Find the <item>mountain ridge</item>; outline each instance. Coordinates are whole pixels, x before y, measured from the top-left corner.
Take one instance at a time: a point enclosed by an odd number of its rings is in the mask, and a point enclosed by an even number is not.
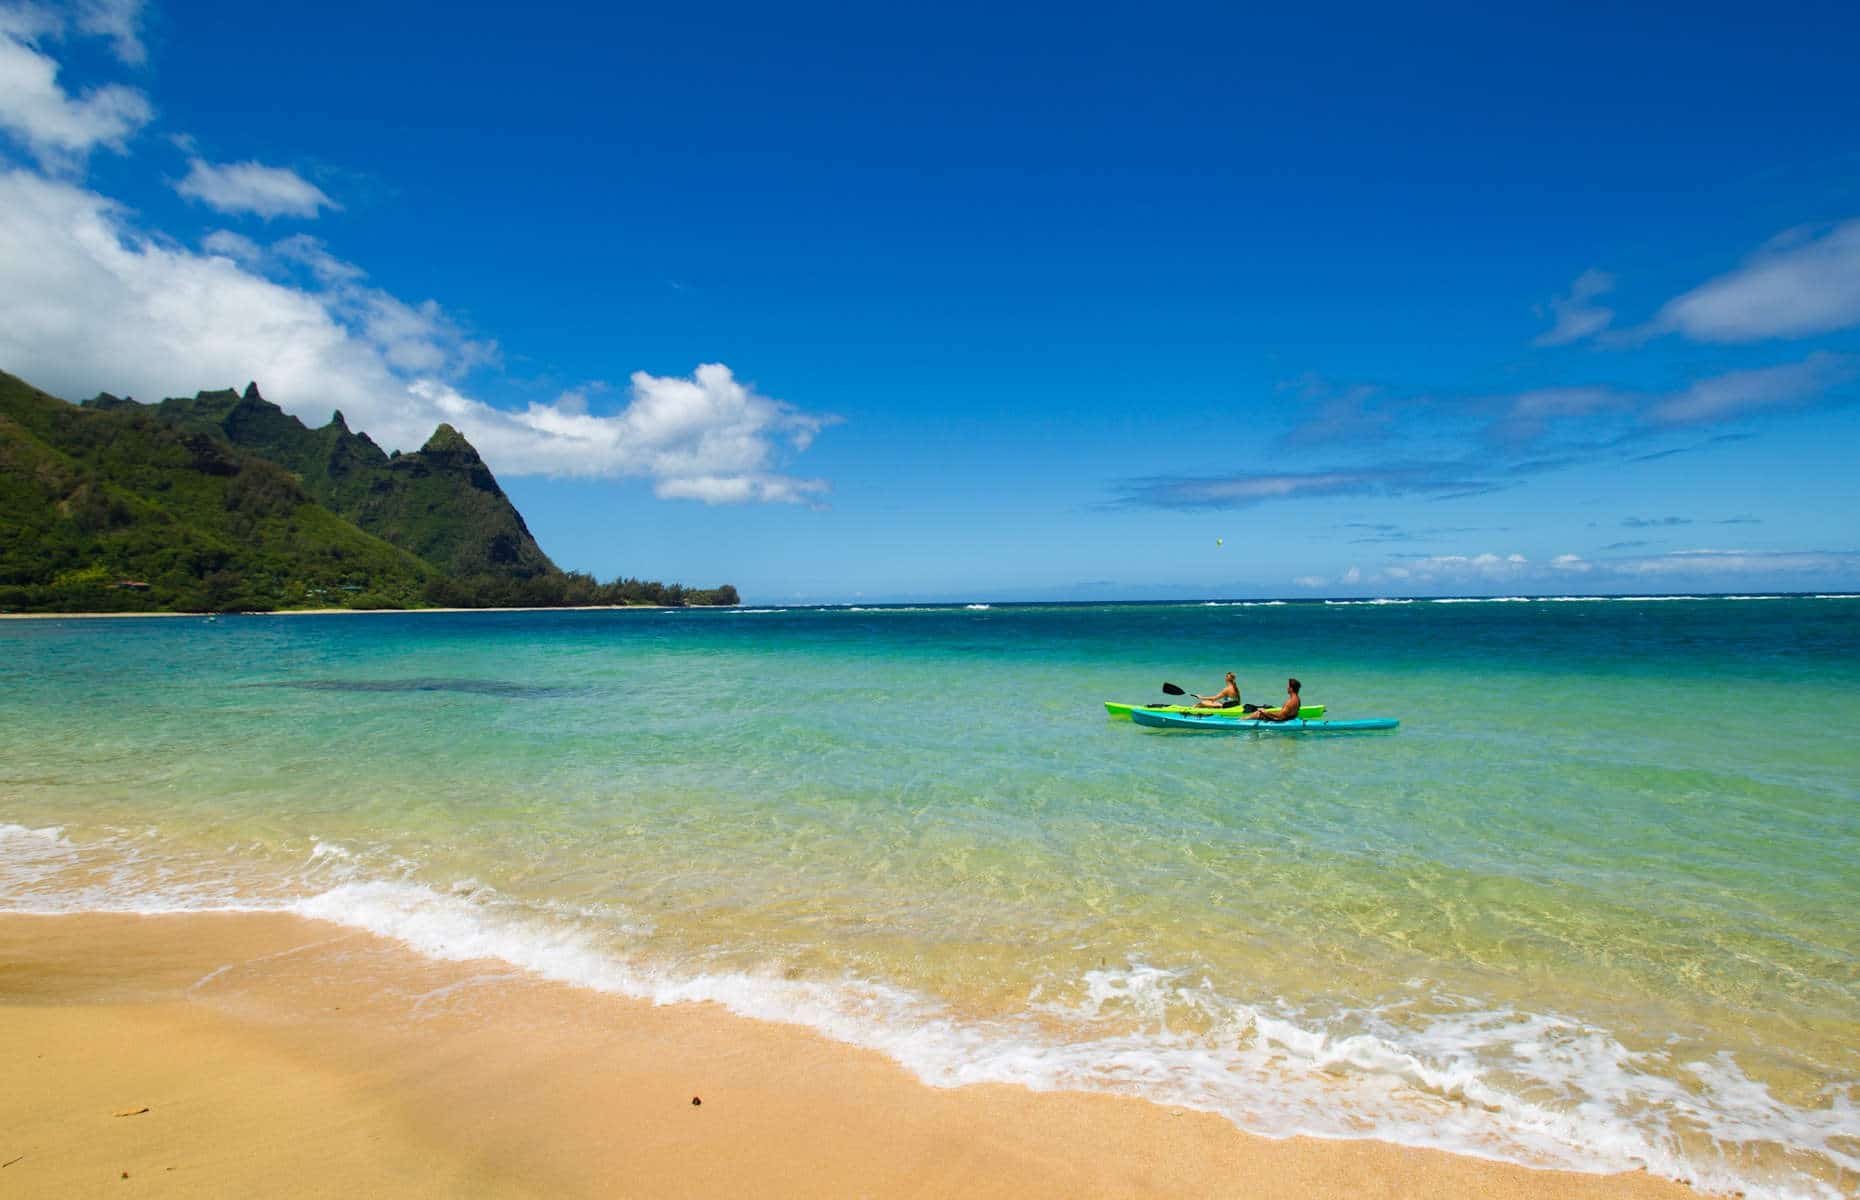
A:
[[[264,398],[256,384],[146,404],[105,393],[75,406],[0,371],[0,610],[60,611],[205,610],[334,607],[388,608],[737,603],[735,588],[692,589],[629,578],[602,584],[585,574],[563,571],[550,560],[477,451],[458,430],[443,422],[418,452],[389,454],[335,413],[327,425],[313,429]]]

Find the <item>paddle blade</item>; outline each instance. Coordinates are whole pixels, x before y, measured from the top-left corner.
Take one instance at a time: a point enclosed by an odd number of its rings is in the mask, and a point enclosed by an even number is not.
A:
[[[1187,694],[1184,689],[1170,682],[1164,682],[1161,686],[1161,690],[1166,694],[1174,696],[1178,696]]]

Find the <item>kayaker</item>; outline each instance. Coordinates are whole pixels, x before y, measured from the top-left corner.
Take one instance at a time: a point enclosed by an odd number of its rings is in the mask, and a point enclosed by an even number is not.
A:
[[[1225,683],[1223,689],[1211,696],[1197,695],[1197,707],[1226,708],[1238,706],[1242,703],[1234,672],[1225,673]]]
[[[1251,715],[1252,719],[1276,722],[1297,719],[1301,705],[1300,692],[1301,682],[1295,677],[1287,680],[1287,696],[1285,701],[1279,708],[1273,709],[1262,708],[1254,711]]]

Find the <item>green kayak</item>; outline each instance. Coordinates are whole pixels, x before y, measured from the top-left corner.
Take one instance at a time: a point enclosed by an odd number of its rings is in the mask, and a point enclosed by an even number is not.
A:
[[[1136,704],[1106,701],[1105,708],[1112,719],[1131,719],[1133,708],[1155,713],[1171,713],[1233,718],[1238,718],[1244,715],[1241,708],[1215,709],[1193,706]],[[1325,713],[1325,704],[1304,703],[1301,707],[1301,714],[1310,719],[1322,718]]]

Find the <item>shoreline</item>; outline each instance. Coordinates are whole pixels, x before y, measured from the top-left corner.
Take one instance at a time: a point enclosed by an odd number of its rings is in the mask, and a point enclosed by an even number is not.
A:
[[[1356,1195],[1661,1200],[1696,1195],[1688,1186],[1638,1173],[1606,1176],[1546,1170],[1366,1140],[1268,1139],[1241,1132],[1222,1117],[1112,1095],[1033,1091],[1002,1084],[931,1088],[887,1058],[797,1026],[750,1020],[708,1004],[657,1005],[534,978],[495,961],[436,962],[386,939],[310,918],[265,913],[0,915],[0,1048],[18,1085],[0,1091],[0,1158],[9,1195],[72,1195],[129,1179],[177,1195],[612,1195],[838,1195],[1347,1197]]]
[[[474,608],[438,607],[411,609],[365,609],[331,608],[270,610],[231,613],[150,611],[114,612],[0,613],[0,620],[74,620],[124,618],[177,618],[307,616],[318,615],[447,614],[486,612],[627,611],[676,611],[682,608],[703,609],[740,607],[732,605],[594,605],[590,606],[546,606]]]
[[[855,601],[788,604],[743,602],[737,604],[536,606],[466,608],[444,607],[386,609],[308,608],[220,613],[153,611],[20,613],[0,612],[0,620],[77,620],[119,618],[201,618],[227,616],[254,617],[330,615],[378,615],[600,611],[660,611],[758,609],[874,609],[994,607],[1087,607],[1102,604],[1125,606],[1164,605],[1241,606],[1395,606],[1411,604],[1609,602],[1860,600],[1860,593],[1834,592],[1739,593],[1653,593],[1379,597],[1309,597],[1266,599],[1211,599],[1084,601],[885,601],[863,606]]]

